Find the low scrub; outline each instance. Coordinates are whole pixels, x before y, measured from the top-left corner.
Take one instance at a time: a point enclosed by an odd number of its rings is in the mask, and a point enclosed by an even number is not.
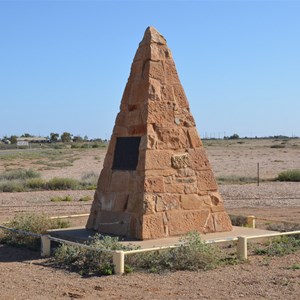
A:
[[[0,181],[0,192],[22,192],[26,191],[26,188],[24,182],[20,180],[10,180],[12,181],[6,180],[2,180],[4,181]]]
[[[21,214],[23,215],[18,215],[11,221],[6,225],[6,227],[27,232],[39,234],[44,234],[48,229],[65,228],[69,227],[69,223],[70,222],[58,219],[52,220],[47,216],[43,214]],[[6,230],[1,240],[1,242],[17,246],[24,246],[31,249],[38,249],[40,246],[40,238],[12,232]]]
[[[63,197],[61,196],[52,197],[51,199],[51,202],[69,202],[73,201],[73,198],[69,195]]]
[[[78,180],[70,178],[61,178],[55,177],[47,182],[46,187],[51,190],[60,190],[75,189],[79,188],[79,184]]]
[[[117,237],[104,236],[99,234],[97,234],[87,243],[92,249],[85,248],[68,245],[63,244],[56,249],[54,257],[54,264],[58,266],[63,267],[71,271],[75,271],[82,275],[112,275],[114,272],[114,267],[111,253],[102,251],[103,250],[132,250],[137,248],[135,247],[122,245]]]
[[[277,256],[282,256],[293,253],[300,250],[300,239],[296,237],[292,236],[280,236],[282,237],[275,238],[262,245],[261,247],[257,247],[254,251],[254,253],[258,255]]]
[[[277,180],[282,181],[296,182],[300,182],[300,169],[294,169],[290,170],[284,171],[278,174]]]
[[[183,237],[181,240],[182,245],[177,248],[162,250],[154,252],[148,252],[131,256],[128,256],[128,264],[138,269],[144,269],[150,272],[154,272],[186,270],[193,271],[213,269],[217,267],[221,262],[222,258],[222,254],[220,249],[212,245],[203,242],[198,232],[191,232]]]
[[[86,196],[84,196],[79,199],[79,201],[85,202],[86,201],[91,201],[92,199],[92,197],[88,195]]]
[[[239,215],[229,215],[231,222],[233,226],[238,226],[245,227],[247,224],[247,217]]]
[[[16,169],[18,170],[14,170],[6,171],[1,174],[0,175],[0,180],[24,180],[32,178],[36,178],[40,177],[40,174],[36,171],[32,169]]]
[[[126,256],[125,272],[131,272],[135,269],[145,270],[151,272],[159,272],[167,270],[171,271],[182,270],[206,270],[215,268],[221,263],[222,257],[221,251],[217,247],[206,244],[202,241],[199,234],[194,232],[182,237],[182,246],[173,249],[169,249],[153,252],[148,252],[130,255]],[[94,249],[89,249],[67,245],[62,245],[55,251],[54,264],[61,266],[69,270],[78,272],[82,275],[109,275],[114,273],[114,267],[111,254],[100,250],[106,249],[109,250],[133,250],[138,248],[131,245],[127,246],[122,245],[116,237],[103,236],[98,234],[90,240],[89,245]]]

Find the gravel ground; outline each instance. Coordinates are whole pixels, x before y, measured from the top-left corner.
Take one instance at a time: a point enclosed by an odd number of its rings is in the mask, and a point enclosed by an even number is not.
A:
[[[1,299],[107,299],[112,300],[122,299],[126,300],[141,299],[147,300],[162,299],[168,300],[179,299],[278,299],[291,300],[299,299],[300,277],[300,270],[292,270],[292,266],[300,263],[300,252],[279,258],[268,258],[252,256],[247,263],[233,266],[222,267],[215,270],[199,272],[178,272],[161,274],[133,273],[129,275],[118,276],[85,278],[73,273],[69,273],[65,271],[48,267],[45,259],[38,259],[37,254],[28,250],[23,250],[0,245],[0,267]]]

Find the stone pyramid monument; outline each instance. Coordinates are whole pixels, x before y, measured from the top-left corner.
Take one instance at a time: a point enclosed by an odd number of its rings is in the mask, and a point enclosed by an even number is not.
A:
[[[185,93],[179,79],[171,53],[167,46],[166,41],[153,27],[148,27],[136,53],[132,64],[129,78],[125,88],[106,156],[99,180],[89,218],[86,227],[104,233],[119,235],[139,239],[149,239],[180,235],[194,230],[204,233],[220,231],[230,231],[232,227],[230,220],[224,209],[223,201],[219,192],[212,170],[196,128]]]

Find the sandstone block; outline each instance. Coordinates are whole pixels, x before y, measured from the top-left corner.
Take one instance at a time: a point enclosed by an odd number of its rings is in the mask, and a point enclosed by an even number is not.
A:
[[[217,191],[217,184],[215,180],[214,176],[211,170],[206,170],[204,171],[199,171],[197,172],[197,176],[198,190],[201,191]]]
[[[163,66],[161,61],[157,61],[159,62],[149,60],[144,63],[143,75],[141,75],[145,78],[149,77],[150,78],[157,80],[163,84],[165,79]]]
[[[113,205],[111,209],[111,211],[125,211],[127,208],[129,198],[129,194],[127,193],[115,193],[115,196],[113,201]]]
[[[171,167],[171,152],[168,150],[149,150],[146,152],[145,163],[145,169],[148,170],[153,170],[170,169]]]
[[[156,127],[157,141],[159,150],[160,149],[173,149],[175,150],[180,149],[187,148],[188,144],[188,141],[187,136],[184,131],[180,128],[172,128],[168,127],[166,128],[160,127]]]
[[[193,149],[188,149],[189,158],[190,162],[189,166],[194,170],[206,170],[211,169],[209,162],[206,155],[205,151],[203,147],[199,148]]]
[[[147,177],[145,180],[144,187],[144,191],[147,192],[159,193],[163,193],[165,192],[164,183],[163,177]]]
[[[180,196],[175,194],[170,194],[164,193],[166,194],[161,194],[156,196],[155,206],[155,210],[158,212],[162,212],[164,211],[180,209],[180,200],[179,202]]]
[[[111,169],[105,168],[103,168],[100,175],[98,182],[98,187],[96,188],[102,191],[108,191],[111,183],[112,172]]]
[[[203,144],[202,143],[195,127],[192,127],[188,128],[188,136],[190,144],[192,148],[197,148],[202,147]]]
[[[177,103],[179,107],[184,108],[188,108],[189,106],[189,104],[183,88],[181,85],[182,84],[174,84],[172,85],[173,89],[173,92],[175,100]]]
[[[130,193],[129,195],[128,202],[126,210],[126,212],[131,213],[141,214],[141,213],[143,210],[143,203],[144,195],[145,194],[136,192],[137,193]]]
[[[155,213],[157,214],[145,215],[143,217],[143,222],[142,235],[144,239],[148,239],[161,238],[166,236],[166,235],[163,218],[163,213]]]
[[[169,184],[165,184],[165,189],[166,193],[179,194],[183,194],[185,189],[185,185],[183,184],[178,184],[173,183]]]
[[[155,196],[153,194],[149,193],[148,193],[144,195],[143,206],[143,210],[144,214],[151,214],[155,213]]]
[[[170,236],[182,235],[188,232],[193,231],[204,232],[205,226],[210,215],[209,210],[204,210],[196,211],[198,210],[184,211],[179,210],[173,211],[175,210],[166,212],[168,221],[168,227]]]
[[[174,123],[174,112],[175,106],[174,102],[150,101],[149,101],[148,105],[148,109],[147,122],[153,124],[164,124],[165,127],[170,126],[172,127]]]
[[[177,154],[172,156],[171,159],[171,163],[173,168],[177,169],[181,169],[187,167],[188,167],[189,163],[189,157],[188,153],[184,153],[182,154]]]
[[[229,217],[227,213],[223,212],[216,212],[212,214],[214,222],[214,225],[215,229],[217,232],[230,231],[232,230],[232,225]]]
[[[200,196],[196,194],[191,194],[187,195],[181,195],[180,202],[181,200],[181,205],[184,210],[198,210],[202,209],[206,210],[211,208],[211,200],[209,196]]]

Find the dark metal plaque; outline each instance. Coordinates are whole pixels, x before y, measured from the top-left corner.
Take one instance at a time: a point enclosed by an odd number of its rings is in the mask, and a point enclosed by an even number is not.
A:
[[[139,148],[141,137],[118,137],[116,143],[114,155],[113,165],[112,169],[117,170],[136,170],[136,169],[138,162],[139,152]]]

